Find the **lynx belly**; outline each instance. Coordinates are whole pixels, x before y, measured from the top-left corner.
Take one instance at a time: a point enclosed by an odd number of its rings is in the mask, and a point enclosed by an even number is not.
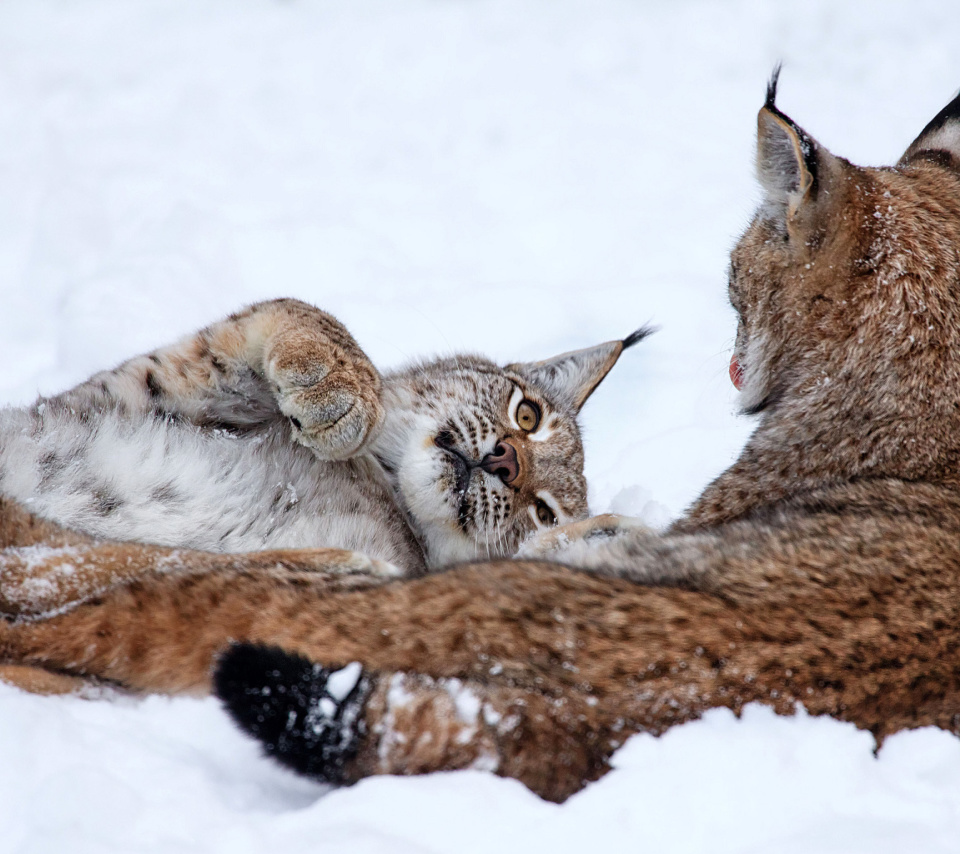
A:
[[[290,441],[284,422],[250,433],[203,430],[179,420],[103,413],[94,427],[71,411],[49,412],[40,407],[32,411],[6,410],[0,413],[0,491],[42,516],[97,537],[219,552],[240,552],[279,548],[335,547],[359,551],[417,574],[424,569],[422,553],[375,460],[364,456],[341,462],[320,461],[310,450]]]

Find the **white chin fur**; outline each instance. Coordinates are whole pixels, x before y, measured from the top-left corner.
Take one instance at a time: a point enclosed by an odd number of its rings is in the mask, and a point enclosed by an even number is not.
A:
[[[433,431],[413,430],[397,471],[400,492],[409,512],[415,520],[424,538],[428,562],[431,568],[477,558],[477,549],[474,540],[463,533],[457,522],[457,504],[451,491],[443,489],[442,485],[448,464],[434,444]]]
[[[759,405],[769,393],[769,373],[767,365],[765,337],[760,332],[750,336],[744,351],[743,357],[739,360],[742,372],[739,403],[742,409],[748,411]]]

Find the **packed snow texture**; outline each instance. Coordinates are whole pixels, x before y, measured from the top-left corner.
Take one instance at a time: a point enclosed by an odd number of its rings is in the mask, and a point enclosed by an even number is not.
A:
[[[662,331],[626,354],[583,413],[592,507],[668,522],[733,458],[750,430],[726,376],[735,320],[725,298],[727,253],[758,201],[752,166],[756,114],[772,65],[784,59],[779,105],[833,151],[862,164],[891,163],[960,85],[960,17],[952,0],[851,2],[759,0],[378,0],[165,2],[9,0],[0,7],[0,358],[0,400],[15,403],[67,387],[93,372],[189,332],[251,300],[286,295],[313,301],[343,319],[375,362],[386,368],[422,354],[476,350],[506,361],[541,357],[625,335],[650,320]],[[88,701],[32,697],[0,685],[0,848],[9,852],[322,851],[404,854],[472,851],[954,852],[960,849],[960,740],[933,730],[895,735],[875,758],[870,736],[838,722],[748,708],[741,720],[719,710],[656,739],[637,735],[614,756],[615,770],[560,807],[540,802],[517,783],[478,771],[371,780],[332,793],[270,765],[210,699]]]

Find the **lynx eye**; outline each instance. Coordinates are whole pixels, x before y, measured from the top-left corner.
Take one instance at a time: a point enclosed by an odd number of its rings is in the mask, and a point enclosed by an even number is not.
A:
[[[517,409],[516,418],[517,422],[522,429],[527,432],[533,432],[539,425],[541,417],[541,412],[539,407],[530,400],[525,399],[520,402]]]
[[[554,526],[557,522],[556,516],[546,503],[542,499],[537,499],[535,506],[537,517],[540,523],[547,527]]]

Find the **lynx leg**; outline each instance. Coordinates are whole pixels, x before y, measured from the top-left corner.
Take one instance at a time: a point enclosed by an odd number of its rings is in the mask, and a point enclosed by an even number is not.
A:
[[[379,774],[415,775],[434,771],[473,768],[516,778],[546,800],[561,801],[608,770],[607,758],[619,744],[599,720],[595,709],[576,696],[551,698],[535,690],[407,673],[367,675],[356,662],[336,672],[276,648],[244,644],[231,647],[220,659],[214,675],[215,691],[239,727],[261,741],[266,753],[292,769],[325,782],[340,784]]]
[[[97,684],[85,678],[52,672],[41,668],[21,665],[0,664],[0,682],[19,688],[26,692],[48,696],[73,694],[83,696],[87,696],[98,691]]]
[[[48,405],[63,405],[83,409],[113,405],[146,412],[158,412],[188,419],[205,427],[247,429],[284,417],[289,420],[294,438],[326,459],[344,459],[356,454],[377,431],[383,418],[379,374],[348,332],[335,318],[305,303],[290,298],[258,303],[171,346],[130,360],[114,370],[98,374],[72,390],[47,401]]]
[[[636,518],[612,514],[602,514],[593,517],[548,529],[524,542],[517,553],[517,558],[551,560],[560,560],[560,554],[574,544],[581,543],[594,543],[612,538],[629,531],[651,531],[649,527]]]
[[[392,565],[353,551],[335,549],[279,550],[240,554],[218,554],[166,548],[139,544],[90,541],[56,546],[41,544],[7,548],[0,551],[0,613],[19,618],[35,619],[51,615],[100,595],[129,582],[151,576],[177,575],[190,576],[222,572],[260,572],[267,578],[293,583],[326,584],[331,590],[356,589],[400,577],[401,571]]]
[[[331,316],[303,303],[289,299],[255,306],[252,310],[265,316],[253,325],[263,325],[262,363],[264,376],[273,386],[281,412],[289,418],[295,439],[326,459],[345,459],[357,453],[378,431],[384,415],[380,399],[381,376],[344,327]]]

